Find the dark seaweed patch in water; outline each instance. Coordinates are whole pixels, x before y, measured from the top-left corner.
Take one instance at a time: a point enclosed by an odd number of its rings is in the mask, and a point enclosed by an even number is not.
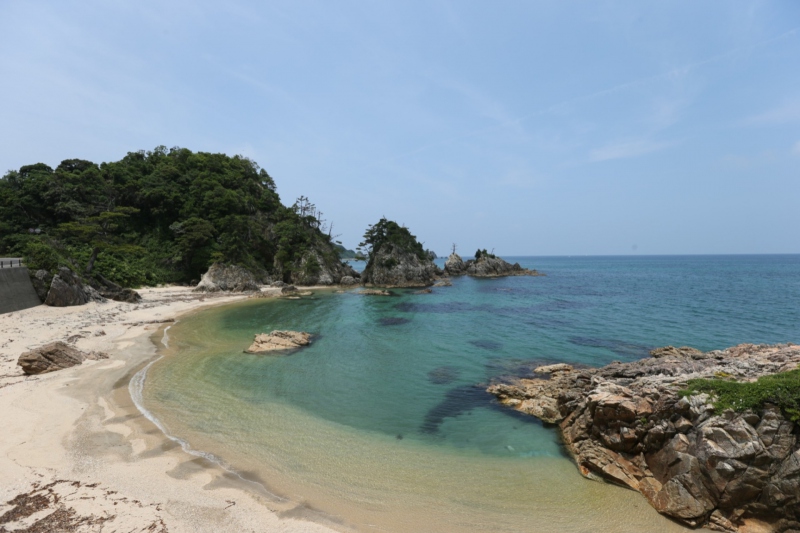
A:
[[[467,385],[450,389],[446,394],[445,399],[428,411],[425,417],[420,429],[423,434],[436,434],[446,418],[453,418],[463,414],[469,415],[473,409],[482,407],[492,409],[517,419],[523,422],[541,424],[536,418],[516,411],[500,405],[485,389],[485,385]]]
[[[448,384],[456,380],[459,376],[461,372],[459,368],[452,366],[442,366],[430,371],[427,375],[429,381],[434,384]]]
[[[472,340],[468,341],[472,345],[477,347],[492,351],[499,350],[503,347],[502,343],[495,341],[480,339],[476,340]]]
[[[568,339],[572,343],[581,346],[587,346],[591,347],[604,348],[609,350],[620,356],[628,358],[640,358],[648,356],[652,347],[636,344],[614,339],[607,339],[575,336]]]
[[[458,313],[480,311],[491,311],[493,307],[485,305],[478,306],[463,302],[442,302],[438,303],[418,302],[402,302],[395,305],[396,309],[403,312],[432,313]]]
[[[431,434],[437,433],[445,418],[452,417],[456,417],[478,407],[488,406],[493,398],[482,386],[476,385],[467,385],[454,388],[448,391],[444,399],[438,404],[428,411],[420,428],[422,433]]]
[[[579,302],[567,300],[554,300],[552,301],[539,304],[529,307],[530,311],[557,311],[577,309],[589,307],[590,304],[583,302]]]
[[[390,326],[406,324],[412,321],[408,318],[396,317],[383,317],[378,320],[379,324],[383,326]]]

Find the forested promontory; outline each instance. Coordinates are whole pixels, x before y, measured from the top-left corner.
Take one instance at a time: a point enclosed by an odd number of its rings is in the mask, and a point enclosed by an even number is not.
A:
[[[40,162],[7,172],[0,180],[0,256],[23,256],[31,271],[42,269],[54,272],[60,265],[86,276],[102,276],[120,285],[131,286],[196,282],[213,262],[241,265],[263,280],[280,280],[293,283],[309,284],[345,274],[329,227],[316,207],[304,196],[289,207],[282,204],[271,176],[248,158],[161,147],[148,151],[131,152],[117,162],[97,163],[79,159],[65,160],[54,169]]]

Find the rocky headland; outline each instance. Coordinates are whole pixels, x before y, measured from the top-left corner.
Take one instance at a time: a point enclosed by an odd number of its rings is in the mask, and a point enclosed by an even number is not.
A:
[[[800,532],[800,413],[797,409],[800,356],[800,345],[744,345],[705,353],[691,348],[668,347],[652,351],[652,358],[629,363],[616,362],[601,368],[573,369],[569,364],[536,368],[541,377],[491,385],[489,389],[503,404],[557,426],[566,448],[574,458],[583,476],[600,478],[637,490],[661,513],[688,526],[733,532],[758,524],[759,531]],[[751,383],[751,397],[728,400],[734,407],[760,398],[755,407],[746,409],[725,409],[717,392],[681,392],[704,385],[735,382]],[[776,375],[786,383],[758,396],[756,379]]]
[[[476,258],[465,261],[455,252],[451,253],[445,263],[444,272],[449,276],[455,277],[465,275],[482,278],[490,278],[510,276],[536,276],[545,275],[535,270],[532,270],[521,267],[518,263],[511,264],[499,257],[488,253],[484,250],[476,253]]]

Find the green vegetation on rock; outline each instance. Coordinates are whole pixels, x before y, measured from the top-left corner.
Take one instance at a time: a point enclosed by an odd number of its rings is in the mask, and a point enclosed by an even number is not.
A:
[[[191,151],[187,149],[159,147],[152,151],[131,152],[119,161],[99,164],[77,159],[63,161],[55,170],[41,162],[9,172],[0,179],[0,255],[23,255],[30,269],[54,270],[61,265],[86,274],[96,272],[121,285],[135,286],[197,281],[212,263],[219,261],[243,266],[262,278],[268,275],[288,282],[307,277],[321,266],[340,262],[318,210],[303,196],[291,208],[282,205],[272,178],[254,162],[244,157]]]
[[[800,369],[764,376],[753,382],[739,382],[728,379],[695,379],[688,381],[687,388],[679,393],[683,396],[699,393],[708,393],[714,397],[714,406],[717,414],[729,409],[741,412],[749,409],[757,411],[767,403],[775,404],[784,411],[789,419],[795,422],[800,422]]]

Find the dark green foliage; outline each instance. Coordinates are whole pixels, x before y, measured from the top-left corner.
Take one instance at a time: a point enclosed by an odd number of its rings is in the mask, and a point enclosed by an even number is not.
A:
[[[298,208],[305,211],[301,214],[282,205],[271,177],[248,158],[190,151],[186,149],[159,147],[152,151],[130,152],[120,161],[100,164],[75,159],[62,162],[55,170],[44,164],[29,165],[7,173],[0,181],[0,254],[24,255],[29,265],[54,270],[59,264],[90,272],[94,270],[112,281],[128,286],[195,281],[215,260],[237,264],[258,272],[270,271],[277,265],[285,278],[298,268],[305,251],[314,246],[325,251],[330,247],[330,236],[325,234],[316,209],[305,197]]]
[[[478,249],[475,254],[475,259],[478,260],[482,257],[490,258],[493,259],[497,257],[492,253],[487,252],[486,248],[482,250]]]
[[[383,247],[387,245],[398,248],[400,250],[416,255],[419,259],[424,261],[428,259],[427,254],[421,243],[418,242],[415,236],[411,234],[407,228],[385,218],[381,218],[378,223],[369,226],[364,235],[364,241],[359,245],[366,248],[371,262],[374,254]]]
[[[714,405],[718,414],[729,408],[736,411],[753,410],[759,410],[767,403],[775,404],[781,408],[791,421],[800,422],[800,369],[761,377],[756,382],[739,382],[726,379],[695,379],[688,382],[687,389],[680,392],[682,396],[703,392],[715,395]]]

